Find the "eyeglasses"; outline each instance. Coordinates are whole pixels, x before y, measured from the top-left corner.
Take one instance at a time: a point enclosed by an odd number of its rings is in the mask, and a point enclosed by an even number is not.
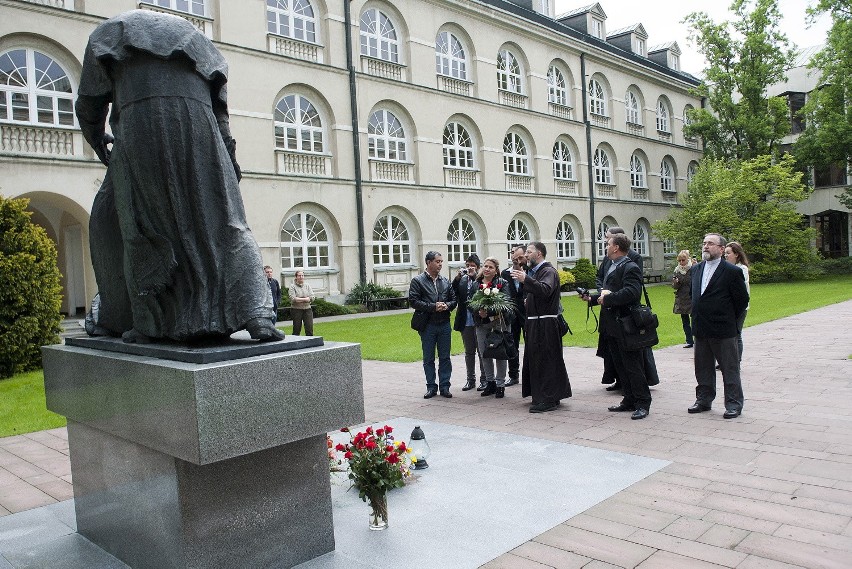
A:
[[[712,245],[717,247],[721,247],[721,245],[717,243],[713,242],[708,242],[706,241],[701,244],[703,245]]]

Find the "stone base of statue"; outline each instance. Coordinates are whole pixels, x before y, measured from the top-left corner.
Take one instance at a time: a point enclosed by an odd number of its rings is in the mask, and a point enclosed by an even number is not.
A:
[[[116,352],[66,345],[43,348],[47,407],[67,417],[78,533],[134,568],[291,567],[334,549],[333,519],[325,432],[364,421],[360,345],[329,342],[320,346],[203,364]]]

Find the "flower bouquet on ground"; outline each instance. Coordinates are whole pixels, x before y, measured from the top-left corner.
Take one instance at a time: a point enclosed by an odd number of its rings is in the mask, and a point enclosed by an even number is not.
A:
[[[502,283],[495,283],[493,281],[488,285],[481,283],[478,289],[468,303],[469,308],[475,311],[485,309],[491,313],[500,314],[512,312],[516,310],[515,304],[502,289],[503,287]]]
[[[413,453],[404,443],[393,439],[391,427],[387,425],[383,428],[374,429],[368,426],[364,431],[353,435],[348,428],[340,429],[350,434],[350,442],[346,444],[337,444],[335,450],[343,454],[349,465],[349,477],[354,487],[358,489],[360,498],[365,502],[369,501],[372,511],[370,519],[370,529],[384,529],[387,525],[387,509],[386,492],[394,488],[402,487],[405,483],[405,478],[411,476],[411,466],[416,460]]]

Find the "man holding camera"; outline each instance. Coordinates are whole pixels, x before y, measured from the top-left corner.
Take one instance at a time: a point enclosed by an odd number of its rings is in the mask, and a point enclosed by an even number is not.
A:
[[[524,271],[527,263],[525,247],[519,245],[512,248],[511,255],[512,267],[505,269],[500,276],[509,283],[509,297],[515,304],[516,309],[512,316],[511,331],[516,348],[520,346],[520,340],[526,315],[524,308],[524,290],[523,283],[511,277],[511,270]],[[520,368],[519,350],[516,349],[514,356],[508,360],[508,380],[505,384],[505,387],[519,384]]]

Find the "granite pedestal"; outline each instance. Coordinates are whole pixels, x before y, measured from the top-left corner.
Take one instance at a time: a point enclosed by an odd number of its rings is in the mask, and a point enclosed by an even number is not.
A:
[[[325,433],[364,421],[360,345],[327,342],[324,346],[214,363],[200,364],[70,346],[52,346],[43,348],[47,407],[67,417],[78,532],[134,568],[290,567],[335,549]]]

